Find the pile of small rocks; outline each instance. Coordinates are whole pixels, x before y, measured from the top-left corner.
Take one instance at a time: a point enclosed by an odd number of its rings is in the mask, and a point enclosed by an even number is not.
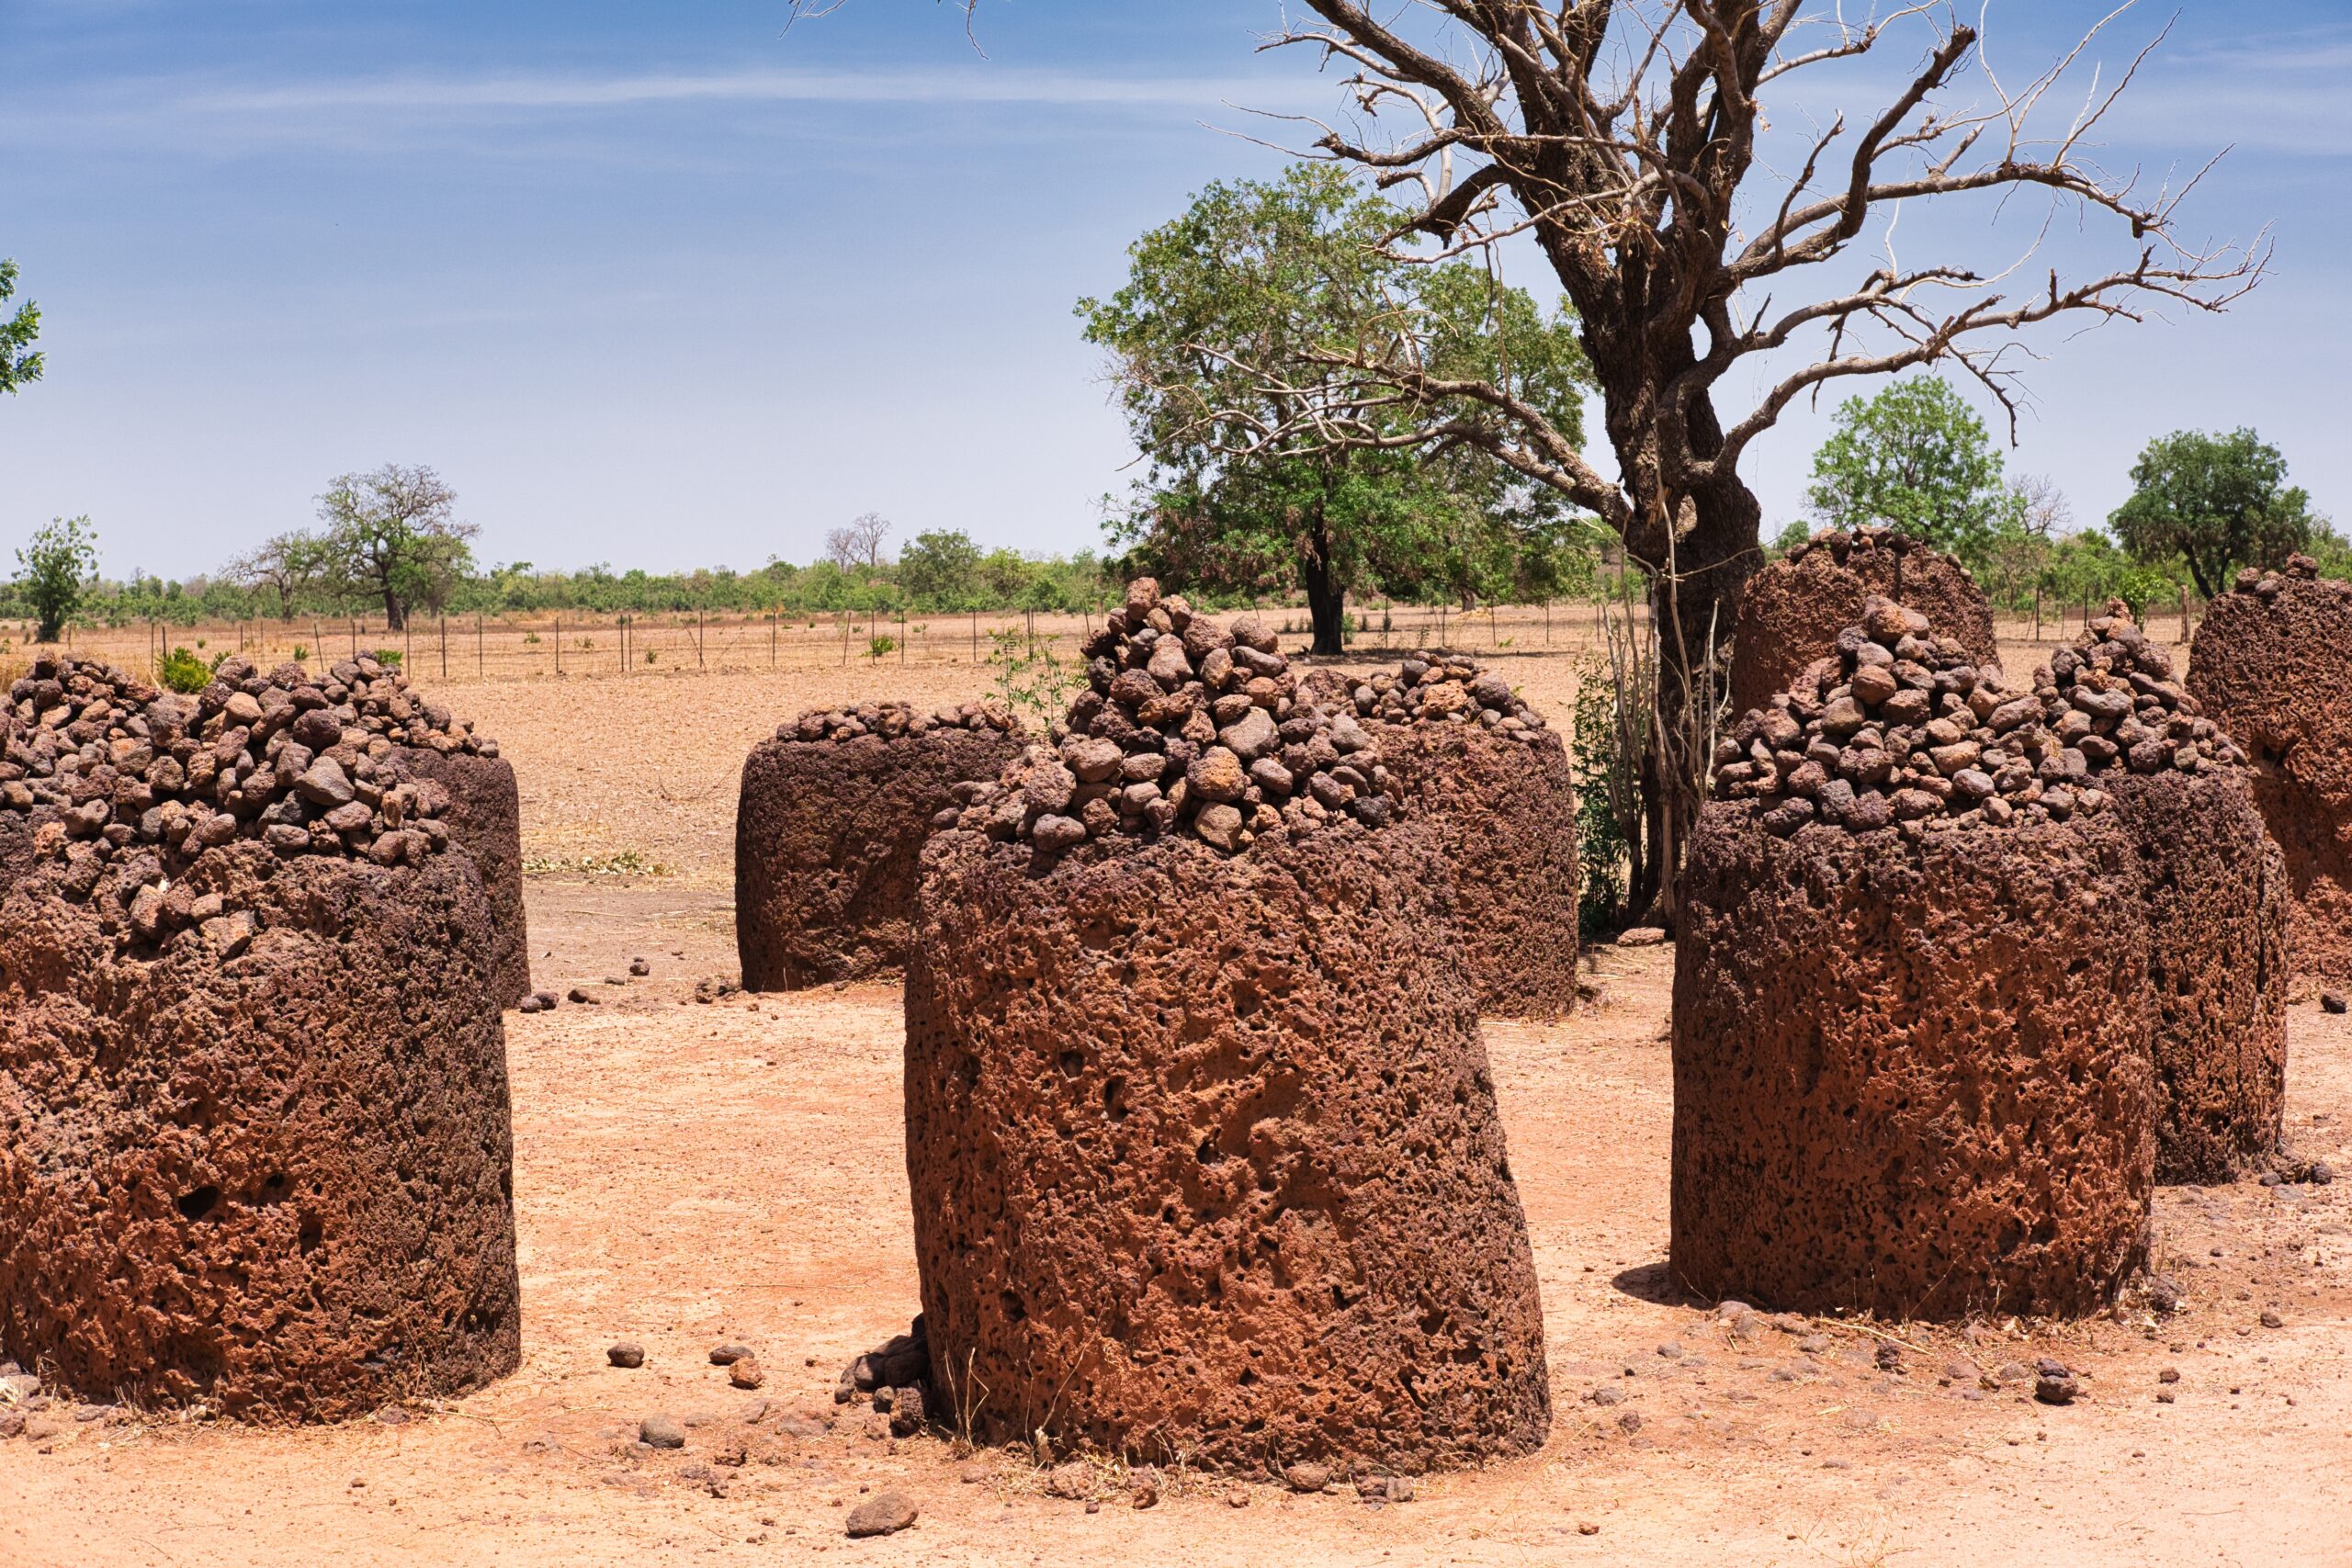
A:
[[[2236,592],[2252,593],[2265,601],[2275,600],[2287,581],[2312,581],[2320,580],[2319,567],[2315,558],[2298,553],[2290,555],[2282,570],[2267,570],[2251,567],[2241,570],[2234,579],[2233,587]],[[2352,582],[2335,581],[2334,585],[2340,595],[2352,598]]]
[[[289,663],[264,677],[242,658],[222,662],[212,683],[194,697],[164,693],[112,666],[44,652],[11,688],[0,779],[0,809],[33,818],[33,848],[68,897],[102,900],[102,925],[124,945],[159,942],[181,929],[249,918],[222,913],[218,894],[198,898],[180,881],[187,867],[209,848],[254,839],[284,856],[316,853],[365,858],[379,865],[415,864],[448,847],[447,791],[433,781],[405,782],[386,760],[399,744],[494,753],[494,742],[477,742],[444,713],[410,701],[401,681],[370,660],[339,662],[322,682]]]
[[[1891,526],[1878,525],[1851,530],[1831,529],[1817,533],[1788,551],[1782,558],[1793,564],[1814,555],[1826,553],[1840,567],[1860,571],[1867,570],[1880,556],[1900,559],[1916,550],[1929,554],[1937,553],[1925,542]]]
[[[2199,701],[2176,679],[2169,651],[2147,638],[2121,601],[2110,600],[2075,645],[2059,649],[2036,678],[2036,696],[2043,701],[2046,718],[2064,744],[2080,751],[2091,776],[2122,766],[2133,773],[2153,774],[2174,769],[2192,774],[2246,761],[2245,753],[2203,713]]]
[[[1546,720],[1516,695],[1508,680],[1462,652],[1423,649],[1409,653],[1394,671],[1382,671],[1360,679],[1345,679],[1345,694],[1359,716],[1396,725],[1422,723],[1471,723],[1532,745],[1546,728]]]
[[[888,1416],[893,1437],[908,1438],[922,1428],[927,1417],[926,1397],[931,1385],[931,1354],[923,1316],[918,1314],[907,1334],[894,1336],[881,1347],[854,1358],[841,1372],[833,1395],[835,1403],[845,1404],[865,1398],[875,1412]]]
[[[968,829],[1057,852],[1093,838],[1189,832],[1219,850],[1236,852],[1270,834],[1306,832],[1342,818],[1377,828],[1390,821],[1394,809],[1375,742],[1351,712],[1329,713],[1304,691],[1269,629],[1253,615],[1222,629],[1175,595],[1162,600],[1154,579],[1129,583],[1125,604],[1085,647],[1089,684],[1053,729],[1054,746],[1032,746],[996,781],[957,785],[958,806],[941,811],[933,827]]]
[[[944,705],[927,713],[903,703],[889,702],[833,709],[809,709],[777,728],[775,738],[780,741],[840,742],[876,734],[887,739],[927,733],[937,728],[1012,733],[1018,726],[1008,706],[994,700],[957,705]]]
[[[2199,771],[2244,761],[2171,676],[2169,659],[2140,631],[2119,603],[2091,623],[2083,647],[2061,649],[2030,691],[2009,690],[1978,671],[1957,642],[1933,635],[1925,614],[1875,598],[1865,606],[1861,624],[1840,633],[1835,656],[1814,666],[1769,707],[1750,710],[1714,752],[1717,795],[1759,800],[1766,828],[1783,836],[1816,820],[1862,832],[1897,823],[2057,820],[2106,808],[2110,797],[2095,782],[2108,772]]]

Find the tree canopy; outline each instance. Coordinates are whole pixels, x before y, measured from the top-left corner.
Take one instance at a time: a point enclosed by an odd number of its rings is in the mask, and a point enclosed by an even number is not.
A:
[[[388,464],[369,473],[340,475],[318,499],[319,514],[325,526],[323,545],[333,570],[354,594],[363,593],[381,603],[389,630],[401,629],[413,607],[438,608],[472,566],[469,542],[479,529],[455,518],[456,493],[430,467]]]
[[[2226,588],[2234,570],[2243,566],[2275,568],[2326,533],[2325,520],[2313,513],[2306,491],[2287,485],[2287,465],[2282,454],[2250,429],[2241,428],[2225,435],[2183,430],[2150,442],[2132,467],[2133,495],[2109,516],[2109,526],[2127,552],[2145,562],[2182,561],[2202,595],[2211,598]]]
[[[1359,447],[1300,453],[1248,450],[1266,433],[1288,427],[1310,407],[1331,408],[1340,370],[1328,357],[1409,331],[1451,374],[1495,378],[1580,435],[1580,397],[1589,378],[1571,323],[1467,263],[1416,268],[1385,254],[1381,243],[1407,217],[1329,164],[1295,164],[1272,180],[1213,183],[1179,216],[1130,246],[1130,277],[1114,296],[1079,301],[1086,340],[1110,352],[1113,379],[1149,473],[1109,532],[1144,564],[1191,586],[1241,592],[1304,591],[1320,651],[1340,650],[1344,594],[1351,587],[1443,579],[1450,592],[1484,592],[1525,543],[1541,558],[1565,510],[1556,495],[1536,493],[1465,442],[1416,455]],[[1357,423],[1404,423],[1429,412],[1428,400],[1374,393],[1345,411]],[[1492,409],[1464,402],[1451,411],[1467,431],[1498,417]]]
[[[1808,503],[1817,518],[1836,527],[1852,529],[1876,524],[1891,525],[1973,562],[1984,558],[1996,535],[2019,524],[2020,497],[2005,483],[2003,457],[1975,411],[1940,377],[1924,375],[1899,378],[1871,396],[1849,398],[1837,410],[1832,434],[1815,454]]]
[[[40,314],[38,306],[30,300],[24,301],[12,314],[6,311],[6,302],[13,297],[19,270],[12,260],[0,259],[0,390],[14,394],[20,387],[40,378],[44,364],[42,354],[31,348],[39,334]]]
[[[57,520],[37,530],[17,554],[19,570],[15,584],[38,617],[37,641],[54,642],[81,603],[96,563],[96,536],[86,516]]]

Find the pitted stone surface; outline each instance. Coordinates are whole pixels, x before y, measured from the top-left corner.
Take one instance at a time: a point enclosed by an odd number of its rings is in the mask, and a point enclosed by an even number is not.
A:
[[[312,854],[287,860],[245,840],[198,856],[182,884],[202,908],[226,908],[163,944],[121,949],[95,900],[77,901],[36,880],[0,901],[0,1350],[90,1400],[204,1405],[248,1419],[345,1419],[402,1397],[458,1393],[515,1368],[520,1342],[503,1023],[486,998],[489,916],[477,875],[463,856],[435,856],[413,869]]]
[[[1577,876],[1575,787],[1561,740],[1499,674],[1458,653],[1416,651],[1396,667],[1358,677],[1317,669],[1302,683],[1311,698],[1342,712],[1351,707],[1376,738],[1400,813],[1435,831],[1457,882],[1455,946],[1485,1014],[1503,1017],[1557,1018],[1571,1011],[1577,996]]]
[[[2124,725],[2107,729],[2109,750],[2093,749],[2086,773],[2111,794],[2114,813],[2139,849],[2150,929],[2151,1027],[2158,1105],[2157,1174],[2164,1180],[2226,1181],[2242,1170],[2267,1165],[2279,1150],[2283,1113],[2288,890],[2283,862],[2256,808],[2242,750],[2176,682],[2169,652],[2143,637],[2121,603],[2111,602],[2080,638],[2056,652],[2036,683],[2069,701],[2125,690],[2134,704]],[[2102,732],[2092,715],[2075,706],[2069,740],[2078,750]]]
[[[1023,1439],[1040,1425],[1061,1439],[1147,1459],[1263,1473],[1299,1461],[1362,1460],[1404,1470],[1533,1451],[1549,1426],[1549,1397],[1536,1281],[1471,995],[1442,942],[1452,877],[1424,829],[1337,824],[1229,856],[1187,835],[1108,839],[1049,857],[1022,841],[944,832],[926,848],[920,933],[908,968],[907,1145],[933,1396],[990,1440]]]
[[[913,912],[919,853],[934,816],[956,804],[956,786],[995,777],[1020,745],[1008,713],[974,707],[923,714],[894,703],[863,710],[815,711],[780,728],[777,737],[756,747],[743,767],[736,825],[736,921],[743,986],[751,990],[784,990],[869,976],[903,964]]]
[[[2136,848],[2113,814],[1997,828],[1947,819],[1913,832],[1806,827],[1785,838],[1766,829],[1753,803],[1715,802],[1705,808],[1684,875],[1672,1016],[1675,1083],[1671,1260],[1676,1277],[1699,1293],[1791,1310],[1940,1319],[1984,1312],[2081,1315],[2105,1306],[2147,1254],[2156,1105],[2147,988],[2150,938]]]
[[[1761,706],[1809,665],[1829,653],[1839,632],[1860,619],[1863,600],[1877,595],[1925,613],[1940,632],[1955,639],[1973,663],[1981,669],[1998,665],[1998,649],[1987,600],[1966,569],[1954,558],[1890,529],[1865,529],[1856,533],[1827,531],[1755,572],[1743,589],[1736,625],[1731,682],[1733,712]]]
[[[492,950],[490,968],[492,1000],[501,1008],[514,1007],[531,991],[527,919],[523,891],[519,786],[511,762],[493,754],[403,746],[392,752],[391,764],[407,778],[435,781],[447,793],[447,804],[443,817],[452,841],[473,859],[483,883],[491,911]]]
[[[2256,806],[2283,854],[2292,897],[2289,932],[2290,962],[2296,973],[2339,986],[2352,985],[2352,583],[2317,578],[2315,562],[2299,555],[2283,572],[2242,572],[2233,590],[2212,600],[2193,637],[2188,688],[2251,756]]]
[[[2243,1171],[2267,1168],[2280,1149],[2283,1123],[2286,1027],[2288,884],[2280,852],[2265,830],[2244,773],[2233,770],[2200,775],[2168,773],[2116,780],[2114,815],[2140,850],[2149,923],[2152,1045],[2158,1099],[2157,1174],[2166,1181],[2227,1182]]]
[[[320,677],[291,662],[264,674],[243,658],[224,659],[201,694],[173,695],[120,669],[44,651],[0,709],[0,892],[47,865],[71,897],[98,896],[119,943],[167,942],[193,922],[187,897],[168,892],[198,857],[221,845],[258,840],[278,854],[364,858],[380,865],[414,864],[456,844],[473,863],[490,896],[497,964],[491,995],[500,1006],[528,992],[515,784],[497,748],[371,659],[340,661]],[[130,918],[149,888],[152,921]]]

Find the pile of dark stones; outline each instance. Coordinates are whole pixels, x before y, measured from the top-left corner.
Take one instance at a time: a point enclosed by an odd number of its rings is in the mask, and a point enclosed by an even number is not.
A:
[[[1546,719],[1517,696],[1508,680],[1462,652],[1420,649],[1408,654],[1395,670],[1343,681],[1345,695],[1360,716],[1390,724],[1471,723],[1528,744],[1536,744],[1546,728]]]
[[[968,829],[1057,852],[1096,838],[1190,834],[1223,852],[1238,852],[1269,836],[1305,834],[1338,818],[1383,827],[1395,811],[1376,744],[1353,712],[1328,710],[1304,690],[1262,620],[1247,614],[1224,629],[1146,577],[1128,585],[1126,603],[1086,645],[1088,685],[1052,730],[1053,746],[1029,747],[997,781],[958,785],[959,805],[939,813],[934,827]]]
[[[2281,570],[2269,570],[2250,567],[2240,570],[2233,581],[2234,591],[2251,593],[2266,601],[2276,599],[2287,581],[2320,581],[2319,565],[2315,558],[2297,552],[2290,556]],[[2335,582],[2339,595],[2352,597],[2352,582]]]
[[[1713,778],[1719,798],[1761,800],[1766,829],[1783,837],[1816,820],[1859,832],[1900,824],[2062,820],[2109,806],[2101,775],[2202,771],[2244,761],[2171,675],[2168,656],[2143,634],[2119,603],[2090,625],[2088,646],[2059,650],[2030,690],[2009,689],[1978,668],[1956,641],[1934,635],[1924,613],[1875,598],[1865,605],[1861,623],[1840,633],[1835,655],[1810,668],[1768,707],[1750,710],[1715,750]]]
[[[495,752],[436,708],[411,700],[402,679],[368,660],[336,664],[323,681],[289,663],[265,676],[241,658],[223,661],[213,682],[194,696],[164,693],[117,668],[45,651],[10,689],[0,802],[31,842],[32,859],[70,899],[99,901],[102,925],[122,945],[162,942],[178,931],[210,926],[243,918],[189,892],[183,878],[196,858],[219,846],[256,839],[281,856],[325,854],[414,866],[448,848],[447,791],[435,781],[405,779],[388,760],[397,745]]]
[[[890,1435],[904,1438],[922,1429],[930,1418],[946,1414],[928,1407],[932,1375],[931,1349],[922,1315],[917,1314],[908,1333],[893,1337],[882,1346],[854,1358],[841,1372],[832,1396],[836,1404],[846,1404],[865,1399],[875,1413],[888,1416]]]
[[[935,729],[1012,732],[1017,725],[1010,707],[993,700],[958,705],[944,705],[927,713],[905,703],[889,702],[831,709],[809,709],[777,728],[775,739],[787,742],[843,742],[872,734],[890,739],[910,735],[924,735]]]

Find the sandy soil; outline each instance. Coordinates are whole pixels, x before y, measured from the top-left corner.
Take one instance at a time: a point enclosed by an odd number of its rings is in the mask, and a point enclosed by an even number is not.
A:
[[[1666,1279],[1668,953],[1602,948],[1591,962],[1598,1000],[1565,1026],[1488,1025],[1487,1036],[1544,1293],[1556,1418],[1540,1455],[1483,1472],[1424,1479],[1416,1501],[1386,1506],[1171,1475],[1158,1507],[1137,1512],[1106,1470],[1099,1509],[1046,1495],[1030,1457],[998,1451],[961,1460],[938,1438],[891,1440],[876,1417],[830,1397],[842,1363],[905,1325],[916,1299],[899,1133],[898,994],[883,985],[697,1006],[693,982],[733,969],[726,873],[737,760],[783,713],[848,692],[748,675],[633,682],[626,713],[596,682],[468,688],[466,706],[505,742],[522,774],[529,852],[547,861],[636,852],[676,868],[662,878],[536,875],[528,886],[540,982],[587,986],[602,1002],[510,1019],[526,1321],[524,1369],[490,1390],[335,1430],[248,1430],[53,1405],[0,1450],[0,1563],[34,1565],[756,1562],[831,1551],[884,1563],[1317,1562],[2352,1563],[2352,1186],[2165,1190],[2156,1204],[2161,1266],[2188,1289],[2183,1314],[2072,1325],[1981,1324],[1970,1332],[1815,1321],[1740,1337]],[[2304,1152],[2352,1167],[2352,1021],[2299,1005],[2291,1015],[2290,1134]],[[2084,1399],[2057,1409],[1981,1375],[2054,1354],[2086,1376]],[[888,1487],[920,1504],[917,1526],[885,1540],[846,1540],[844,1510]],[[706,1353],[723,1340],[754,1346],[768,1373],[757,1393],[733,1390]],[[1565,711],[1564,662],[1527,660],[1525,687],[1553,713]],[[630,1440],[654,1414],[687,1423],[684,1450],[650,1455]],[[606,1367],[605,1347],[625,1337],[648,1347],[643,1371]],[[651,976],[607,986],[643,955]]]

